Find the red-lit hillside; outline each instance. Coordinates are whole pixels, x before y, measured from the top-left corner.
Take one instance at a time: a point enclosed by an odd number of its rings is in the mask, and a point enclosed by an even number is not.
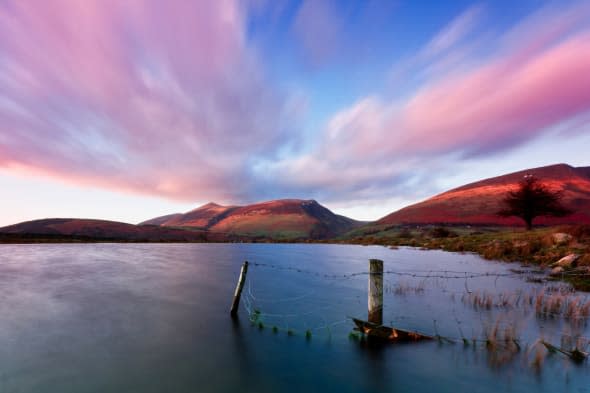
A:
[[[156,225],[172,227],[194,227],[206,229],[212,226],[223,218],[228,213],[238,208],[234,206],[222,206],[211,202],[183,214],[172,214],[148,220],[139,224],[140,225]]]
[[[285,199],[252,204],[245,206],[222,206],[212,203],[207,204],[184,214],[179,214],[156,218],[142,223],[139,225],[158,225],[170,227],[190,227],[206,229],[213,233],[222,233],[276,239],[322,239],[338,235],[347,232],[362,223],[337,215],[313,200]]]
[[[537,177],[552,190],[561,190],[563,194],[563,204],[575,211],[573,215],[561,218],[539,217],[535,219],[534,224],[549,225],[571,223],[590,223],[590,167],[573,167],[562,164],[530,169],[484,180],[469,184],[443,193],[424,201],[404,208],[388,215],[377,221],[378,224],[451,224],[492,225],[522,225],[522,221],[517,218],[499,218],[495,213],[499,210],[501,201],[508,191],[516,188],[519,181],[527,174],[532,174]]]

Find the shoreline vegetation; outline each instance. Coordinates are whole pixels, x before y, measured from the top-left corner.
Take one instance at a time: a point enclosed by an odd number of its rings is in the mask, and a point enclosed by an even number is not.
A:
[[[365,245],[380,245],[393,247],[406,246],[430,250],[442,250],[452,252],[468,252],[477,254],[485,259],[509,262],[518,262],[525,266],[537,267],[546,272],[551,280],[562,280],[568,282],[577,290],[590,292],[590,225],[574,225],[547,227],[539,227],[532,230],[526,230],[522,228],[502,227],[444,226],[426,225],[422,226],[404,226],[375,227],[350,233],[345,240],[346,243]]]
[[[324,240],[303,239],[279,240],[260,237],[233,237],[229,239],[204,240],[200,239],[182,241],[162,239],[123,239],[112,237],[71,236],[48,234],[0,234],[0,244],[87,243],[216,243],[239,242],[264,243],[314,243],[380,245],[394,248],[401,246],[415,247],[427,250],[442,250],[452,252],[469,252],[477,254],[485,259],[520,263],[526,266],[537,267],[547,272],[549,279],[567,281],[577,290],[590,291],[590,225],[574,225],[547,227],[541,227],[528,231],[521,228],[502,227],[452,226],[428,225],[391,225],[387,226],[368,226],[359,228],[337,238]]]

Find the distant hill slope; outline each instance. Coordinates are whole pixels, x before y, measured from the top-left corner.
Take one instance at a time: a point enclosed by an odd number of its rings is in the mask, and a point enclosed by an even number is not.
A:
[[[221,206],[214,203],[209,203],[185,214],[178,214],[155,218],[144,222],[138,225],[155,224],[167,227],[188,227],[206,229],[213,233],[220,233],[280,240],[311,239],[324,239],[339,235],[363,224],[362,223],[343,216],[337,215],[313,200],[283,199],[258,203],[245,206]]]
[[[183,214],[182,213],[172,214],[148,220],[137,225],[156,225],[172,227],[194,227],[206,229],[209,228],[222,219],[228,213],[238,208],[234,206],[222,206],[211,202]]]
[[[137,225],[161,225],[169,221],[182,216],[182,214],[171,214],[159,217],[158,217],[144,222]]]
[[[33,239],[94,240],[105,241],[103,240],[146,242],[168,242],[207,241],[207,234],[202,231],[196,232],[153,226],[140,226],[124,223],[111,221],[87,219],[71,219],[54,218],[30,221],[0,228],[0,237],[6,240],[21,238],[26,239]]]
[[[540,217],[535,219],[534,224],[549,225],[572,223],[590,223],[590,167],[574,167],[564,164],[529,169],[468,184],[448,191],[416,204],[403,208],[380,219],[374,224],[462,224],[485,225],[522,225],[522,221],[517,218],[499,218],[495,213],[499,210],[501,201],[508,191],[516,188],[519,181],[527,174],[532,174],[537,177],[552,190],[561,190],[563,194],[563,204],[575,211],[572,215],[560,218]]]

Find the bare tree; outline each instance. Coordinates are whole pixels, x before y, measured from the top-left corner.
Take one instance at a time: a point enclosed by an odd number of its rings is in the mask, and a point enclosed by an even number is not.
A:
[[[518,189],[508,192],[502,202],[503,207],[497,214],[503,217],[515,216],[524,220],[528,231],[532,228],[534,218],[540,216],[547,216],[562,217],[571,214],[571,210],[562,205],[562,193],[559,191],[550,191],[539,179],[532,175],[526,175],[519,183]]]

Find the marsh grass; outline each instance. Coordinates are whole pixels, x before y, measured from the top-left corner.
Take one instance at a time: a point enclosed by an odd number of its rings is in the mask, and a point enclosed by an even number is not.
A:
[[[551,319],[562,318],[573,325],[586,326],[587,322],[590,317],[590,300],[586,297],[571,292],[557,291],[546,291],[539,291],[534,298],[535,313],[538,318],[545,319]]]
[[[404,281],[396,283],[397,284],[392,284],[388,282],[384,285],[384,293],[391,293],[395,295],[421,294],[425,292],[426,283],[424,279],[417,284],[413,285],[409,282]]]
[[[543,339],[538,339],[528,348],[525,354],[525,360],[531,359],[530,364],[533,369],[537,374],[541,373],[546,358],[549,352],[547,348],[542,344]],[[531,357],[531,352],[532,354],[532,360]]]
[[[494,322],[488,325],[484,325],[483,333],[485,342],[485,346],[487,350],[488,361],[491,367],[496,368],[501,367],[510,363],[515,360],[518,354],[521,350],[521,346],[519,340],[519,327],[513,322],[506,323],[504,320],[505,316],[498,316]]]
[[[461,298],[461,299],[464,304],[472,306],[476,310],[509,309],[525,308],[526,309],[533,303],[534,295],[535,294],[526,292],[523,290],[519,290],[515,291],[503,291],[499,293],[494,293],[486,291],[476,291],[464,293]]]
[[[485,291],[476,291],[468,293],[464,293],[461,298],[462,302],[467,305],[478,311],[489,311],[495,309],[521,309],[527,312],[531,307],[534,308],[535,314],[539,319],[562,319],[575,325],[586,326],[590,317],[590,299],[586,297],[571,291],[571,288],[564,286],[550,286],[538,290],[532,289],[527,292],[523,291],[493,293]]]
[[[590,225],[578,225],[551,227],[540,227],[528,232],[521,229],[502,227],[480,227],[476,230],[468,226],[453,226],[452,230],[444,227],[429,225],[422,226],[377,226],[360,228],[342,237],[341,241],[348,243],[419,247],[425,249],[440,249],[453,252],[474,252],[486,259],[515,262],[538,266],[545,269],[561,258],[572,253],[580,255],[575,266],[566,269],[566,274],[553,279],[562,279],[572,284],[576,289],[590,291]],[[554,233],[566,233],[572,236],[571,240],[556,244],[553,238]],[[529,280],[542,281],[540,277],[530,276]]]

